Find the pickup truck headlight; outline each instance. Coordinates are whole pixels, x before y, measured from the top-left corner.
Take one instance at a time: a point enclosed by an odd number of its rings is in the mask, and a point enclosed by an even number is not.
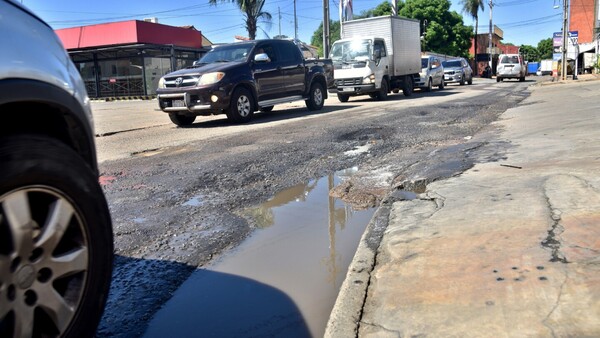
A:
[[[200,78],[198,82],[198,85],[206,85],[213,84],[219,81],[224,77],[225,73],[221,72],[212,72],[214,73],[209,73],[203,74]]]
[[[166,88],[165,85],[165,81],[164,77],[161,77],[159,80],[158,84],[158,88]]]

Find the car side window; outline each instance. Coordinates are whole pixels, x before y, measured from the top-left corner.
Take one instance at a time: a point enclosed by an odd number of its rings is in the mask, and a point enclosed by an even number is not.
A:
[[[375,52],[380,51],[381,58],[387,56],[385,46],[383,42],[381,41],[375,41],[374,48],[374,50]]]
[[[296,51],[297,47],[282,43],[277,46],[279,50],[281,56],[280,61],[286,63],[292,63],[298,61],[299,61],[299,53]]]
[[[255,53],[256,54],[265,53],[273,63],[277,61],[277,55],[274,47],[270,44],[265,44],[258,47]]]

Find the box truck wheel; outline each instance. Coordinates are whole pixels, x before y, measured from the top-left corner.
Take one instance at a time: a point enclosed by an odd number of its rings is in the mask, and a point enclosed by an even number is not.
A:
[[[349,95],[343,94],[337,94],[338,100],[341,102],[347,102],[349,99]]]
[[[381,85],[379,92],[377,94],[377,100],[382,101],[386,100],[388,95],[388,87],[387,80],[383,79]]]
[[[413,92],[414,86],[414,80],[412,76],[408,75],[407,74],[404,78],[402,91],[405,96],[411,96]]]

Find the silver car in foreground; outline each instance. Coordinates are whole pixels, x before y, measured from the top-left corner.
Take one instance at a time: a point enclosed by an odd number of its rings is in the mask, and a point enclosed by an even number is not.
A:
[[[102,314],[110,287],[113,257],[113,238],[111,217],[99,178],[91,111],[83,81],[53,29],[16,1],[0,0],[0,43],[3,47],[0,56],[0,181],[0,337],[93,337]]]

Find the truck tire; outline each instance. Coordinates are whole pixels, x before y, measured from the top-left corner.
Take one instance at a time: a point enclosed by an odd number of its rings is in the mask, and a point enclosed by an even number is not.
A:
[[[8,332],[14,332],[16,336],[31,329],[38,336],[83,337],[92,337],[100,320],[111,282],[113,255],[113,234],[109,209],[97,176],[78,154],[60,142],[45,136],[24,135],[0,139],[0,220],[2,271],[0,282],[3,290],[14,290],[2,293],[0,321],[0,336],[5,337]]]
[[[169,117],[172,122],[178,126],[182,127],[191,125],[194,121],[196,117],[194,116],[190,116],[173,113],[169,113]]]
[[[388,87],[387,80],[383,79],[381,85],[379,92],[377,92],[377,100],[380,101],[384,101],[387,99],[388,93]]]
[[[322,109],[324,102],[325,96],[322,84],[318,82],[315,82],[311,85],[309,93],[308,98],[305,102],[308,110],[313,111]]]
[[[253,115],[255,106],[253,97],[249,91],[245,88],[242,87],[235,89],[231,98],[230,105],[226,112],[227,117],[229,121],[236,123],[243,123],[247,122],[251,120]]]
[[[349,99],[349,95],[343,94],[337,94],[338,100],[341,102],[347,102]]]
[[[406,75],[403,82],[403,86],[402,90],[404,95],[407,96],[411,96],[413,92],[414,88],[414,80],[412,76],[408,75]]]

